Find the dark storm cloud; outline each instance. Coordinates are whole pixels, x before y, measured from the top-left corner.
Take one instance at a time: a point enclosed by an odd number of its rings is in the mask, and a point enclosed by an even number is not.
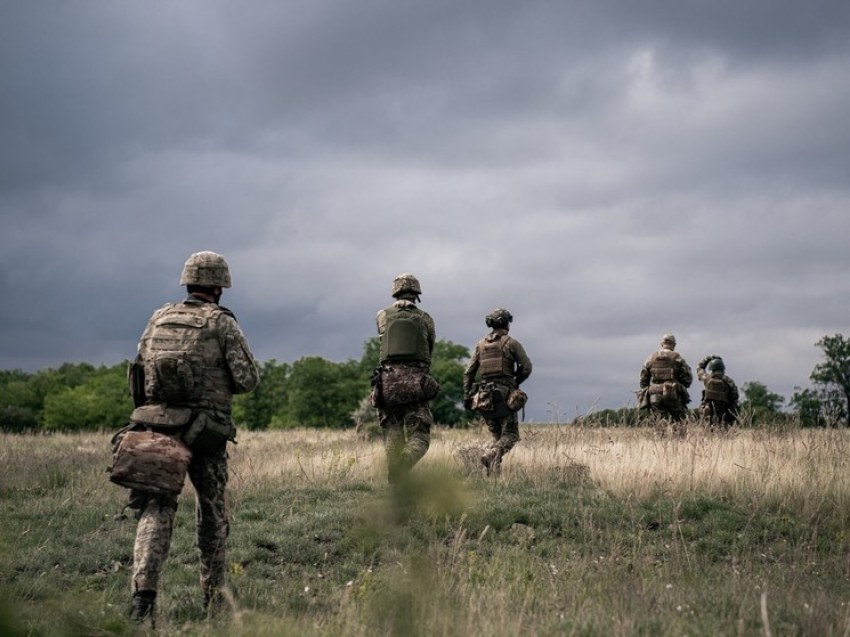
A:
[[[207,248],[226,254],[235,282],[222,301],[234,309],[261,360],[318,355],[334,360],[359,357],[395,274],[412,270],[424,283],[423,305],[437,319],[438,335],[470,347],[483,335],[485,312],[506,305],[517,318],[514,329],[537,364],[529,385],[531,417],[546,420],[557,412],[623,406],[631,400],[639,366],[666,330],[676,331],[684,356],[694,364],[711,350],[724,356],[736,381],[761,380],[783,395],[807,381],[821,335],[846,330],[848,287],[843,242],[849,228],[850,126],[845,115],[850,97],[850,6],[845,2],[500,2],[300,2],[7,3],[0,10],[0,292],[9,302],[0,306],[0,366],[32,369],[79,360],[111,364],[129,356],[152,309],[180,298],[179,272],[189,253]]]

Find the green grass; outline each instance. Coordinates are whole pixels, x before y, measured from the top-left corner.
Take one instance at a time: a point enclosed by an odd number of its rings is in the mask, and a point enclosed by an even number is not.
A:
[[[845,473],[850,435],[806,448],[798,462],[783,451],[785,471],[803,465],[796,492],[775,494],[767,474],[745,489],[718,475],[717,488],[694,481],[701,464],[678,482],[624,489],[614,477],[627,467],[604,455],[606,469],[570,470],[583,448],[598,456],[603,436],[652,436],[651,432],[634,433],[566,430],[562,427],[526,437],[524,454],[509,455],[500,481],[469,473],[454,452],[475,433],[441,432],[407,489],[392,493],[382,481],[381,445],[346,434],[315,441],[302,431],[259,434],[237,447],[232,464],[232,532],[228,551],[229,579],[235,595],[235,614],[208,621],[201,608],[196,551],[193,546],[193,503],[189,490],[182,495],[170,556],[163,574],[158,609],[158,633],[189,635],[845,635],[850,629],[850,548]],[[0,484],[0,591],[0,635],[133,635],[126,619],[135,522],[120,515],[126,493],[106,480],[108,436],[4,437],[2,457],[8,470]],[[729,440],[708,437],[658,445],[630,437],[616,443],[645,444],[667,462],[712,455],[716,446],[726,450]],[[532,462],[544,449],[569,449],[558,470]],[[786,443],[753,439],[745,444],[766,445],[772,455]]]

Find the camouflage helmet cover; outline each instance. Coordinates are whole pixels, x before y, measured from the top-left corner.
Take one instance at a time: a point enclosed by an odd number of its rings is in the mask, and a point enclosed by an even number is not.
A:
[[[725,364],[721,357],[714,357],[708,364],[706,369],[710,372],[725,372]]]
[[[512,322],[513,317],[507,309],[497,308],[490,312],[485,318],[486,325],[491,328],[506,328]]]
[[[677,343],[675,336],[671,333],[665,333],[662,337],[661,341],[661,345],[667,345],[671,347],[675,347]]]
[[[407,292],[418,295],[422,294],[421,287],[418,279],[413,274],[403,273],[396,277],[393,282],[391,296],[395,298],[400,294]]]
[[[223,256],[210,251],[202,251],[191,255],[185,263],[181,276],[180,285],[197,285],[207,287],[217,287],[228,288],[232,286],[229,268]]]

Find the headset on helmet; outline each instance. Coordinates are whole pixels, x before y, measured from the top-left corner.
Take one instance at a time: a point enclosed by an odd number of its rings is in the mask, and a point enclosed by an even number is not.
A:
[[[514,318],[507,309],[499,308],[489,313],[485,318],[485,322],[487,326],[494,329],[499,328],[507,328]]]

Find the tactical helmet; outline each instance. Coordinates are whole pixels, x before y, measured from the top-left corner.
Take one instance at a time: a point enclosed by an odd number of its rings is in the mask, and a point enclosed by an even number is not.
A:
[[[487,326],[494,329],[497,328],[507,328],[510,323],[512,322],[513,318],[511,314],[507,309],[497,308],[488,314],[485,318],[485,322]]]
[[[707,366],[707,370],[711,373],[716,372],[725,372],[725,365],[723,361],[720,357],[716,357],[710,361]]]
[[[396,277],[393,282],[391,296],[395,298],[400,294],[407,292],[419,295],[422,293],[420,284],[418,280],[414,275],[407,273],[403,273]]]
[[[231,287],[231,278],[228,265],[223,256],[210,251],[202,251],[191,255],[185,264],[180,281],[180,285],[197,285],[207,287],[220,287],[224,288]]]
[[[675,348],[676,344],[676,340],[675,336],[671,333],[665,333],[662,337],[661,342],[662,346],[667,345],[671,347],[671,348]]]

